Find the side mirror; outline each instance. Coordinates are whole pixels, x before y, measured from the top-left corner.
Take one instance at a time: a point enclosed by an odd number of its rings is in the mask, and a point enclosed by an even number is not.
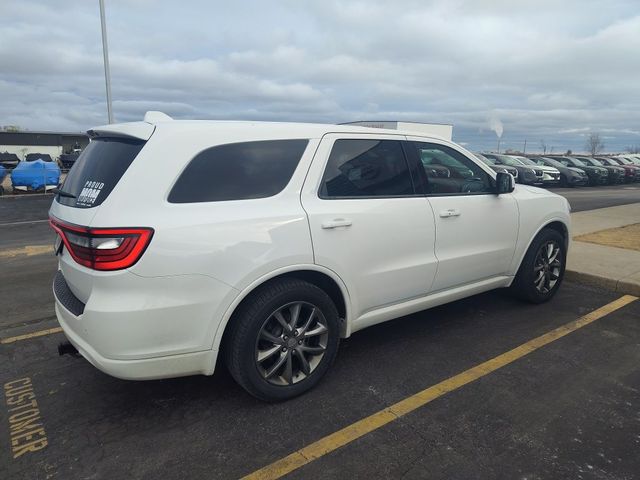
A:
[[[510,174],[505,172],[498,172],[496,176],[496,194],[500,195],[501,194],[510,193],[514,191],[515,187],[515,181],[514,177]]]

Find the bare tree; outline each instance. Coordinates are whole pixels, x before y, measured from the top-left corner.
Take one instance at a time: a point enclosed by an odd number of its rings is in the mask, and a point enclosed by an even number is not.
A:
[[[626,147],[626,151],[629,153],[636,154],[640,153],[640,145],[636,144],[636,145]]]
[[[540,145],[543,150],[543,154],[547,154],[546,153],[548,147],[544,139],[541,139],[540,141]]]
[[[596,132],[591,132],[586,140],[585,145],[586,150],[590,152],[593,157],[595,155],[604,149],[604,143],[601,139],[600,134]]]

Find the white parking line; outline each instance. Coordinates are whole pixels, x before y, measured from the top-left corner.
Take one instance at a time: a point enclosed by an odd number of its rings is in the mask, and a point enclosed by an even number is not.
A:
[[[5,226],[14,226],[19,225],[32,224],[48,222],[50,220],[46,219],[41,220],[25,221],[0,223],[0,227]]]

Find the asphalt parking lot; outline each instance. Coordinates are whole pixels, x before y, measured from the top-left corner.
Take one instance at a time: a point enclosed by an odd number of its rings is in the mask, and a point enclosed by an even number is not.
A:
[[[64,337],[59,333],[29,336],[56,327],[50,285],[57,264],[47,249],[54,240],[45,219],[51,196],[0,198],[0,261],[2,265],[0,331],[0,382],[5,386],[0,411],[0,478],[240,478],[278,461],[317,441],[322,442],[311,457],[306,450],[298,455],[306,460],[286,478],[639,478],[640,461],[640,299],[603,314],[594,320],[533,350],[529,342],[617,300],[622,296],[567,281],[551,303],[535,306],[521,303],[500,292],[483,294],[364,330],[343,341],[334,369],[314,391],[283,404],[264,404],[245,394],[222,368],[214,376],[143,382],[122,381],[103,374],[81,359],[57,356],[56,346]],[[455,385],[455,389],[440,387],[433,399],[377,428],[367,421],[370,432],[351,441],[328,436],[435,385]],[[609,188],[561,190],[576,211],[640,201],[640,186],[622,186]],[[462,373],[494,358],[510,358],[466,383],[455,383]],[[20,394],[32,403],[22,410],[15,406]],[[500,356],[522,345],[522,355]],[[285,473],[281,462],[268,472],[273,473]]]

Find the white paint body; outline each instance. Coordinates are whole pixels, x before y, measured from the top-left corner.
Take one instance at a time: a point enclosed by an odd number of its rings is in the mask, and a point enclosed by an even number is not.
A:
[[[257,286],[284,273],[300,270],[322,272],[339,286],[346,309],[341,335],[345,338],[361,328],[495,288],[509,286],[531,241],[544,226],[559,221],[569,231],[569,212],[567,200],[546,190],[518,185],[513,193],[428,197],[322,200],[317,194],[333,142],[343,138],[419,140],[443,144],[460,151],[494,178],[496,173],[459,146],[445,140],[405,132],[340,125],[189,121],[157,120],[154,124],[141,122],[94,128],[101,135],[129,135],[149,140],[103,204],[92,208],[72,208],[54,201],[50,213],[63,221],[90,227],[147,226],[156,232],[142,258],[128,270],[101,272],[82,267],[63,249],[58,265],[74,295],[86,305],[83,315],[75,316],[56,300],[56,313],[66,336],[90,362],[105,372],[121,378],[148,379],[213,373],[225,327],[238,304]],[[166,198],[185,165],[199,152],[214,145],[247,141],[299,138],[310,141],[287,187],[270,198],[221,202],[172,204]],[[350,226],[326,229],[322,224],[348,218]],[[441,217],[441,212],[453,209],[460,215]]]

